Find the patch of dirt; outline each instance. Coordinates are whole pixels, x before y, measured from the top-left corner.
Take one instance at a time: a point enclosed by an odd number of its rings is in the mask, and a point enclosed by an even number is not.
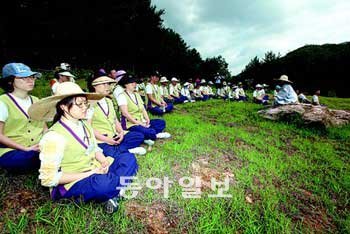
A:
[[[234,174],[232,173],[230,169],[226,168],[220,168],[214,169],[209,167],[209,162],[207,158],[200,158],[196,161],[192,163],[192,169],[193,177],[197,177],[196,176],[201,178],[201,185],[202,190],[212,190],[212,179],[214,179],[218,182],[223,182],[225,178],[229,179],[230,184],[235,184]]]
[[[291,213],[285,205],[280,206],[280,209],[287,214],[289,214],[294,222],[302,222],[306,227],[311,229],[317,233],[329,232],[335,229],[334,223],[331,217],[327,213],[326,209],[318,202],[315,195],[310,191],[303,189],[298,189],[292,192],[291,192],[289,196],[289,204],[296,204],[296,208],[298,209],[297,213]]]
[[[176,207],[172,205],[171,208],[168,203],[160,202],[154,202],[150,205],[143,205],[138,203],[134,201],[129,201],[125,206],[127,216],[140,221],[146,228],[148,233],[157,234],[162,234],[171,233],[173,230],[178,228],[179,221],[179,217],[182,215],[180,210]]]
[[[39,193],[26,189],[21,189],[14,192],[8,193],[4,198],[2,202],[2,206],[3,208],[0,212],[0,216],[11,213],[17,216],[20,214],[26,214],[33,215],[38,207],[48,200],[47,193]]]
[[[242,139],[240,138],[236,138],[234,144],[235,142],[235,145],[239,148],[241,148],[245,150],[250,149],[253,147],[247,143]]]
[[[223,162],[230,163],[231,166],[232,164],[235,168],[240,169],[241,169],[248,164],[247,162],[240,158],[235,155],[234,153],[224,152],[220,158]]]
[[[259,132],[260,129],[259,128],[255,126],[247,125],[246,127],[245,125],[243,129],[247,131],[248,132],[252,133],[257,132]]]

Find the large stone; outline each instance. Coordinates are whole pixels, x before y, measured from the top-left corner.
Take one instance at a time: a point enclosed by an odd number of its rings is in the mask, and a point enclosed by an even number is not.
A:
[[[313,124],[322,125],[326,127],[335,126],[339,126],[347,124],[350,122],[350,111],[342,110],[333,110],[329,109],[325,106],[316,106],[308,104],[295,104],[293,105],[286,105],[275,107],[270,108],[258,111],[258,112],[262,117],[273,120],[283,120],[300,119],[306,124]]]

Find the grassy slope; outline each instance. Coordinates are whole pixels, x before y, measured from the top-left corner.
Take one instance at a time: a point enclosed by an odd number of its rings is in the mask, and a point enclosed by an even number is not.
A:
[[[38,233],[57,232],[89,232],[110,233],[157,232],[179,232],[232,233],[236,231],[252,233],[269,232],[282,233],[313,231],[327,231],[350,232],[350,212],[349,208],[350,176],[349,160],[350,146],[350,126],[326,130],[308,129],[292,124],[271,122],[260,118],[256,113],[260,106],[248,103],[231,103],[215,100],[210,102],[179,105],[175,113],[165,116],[168,131],[173,134],[173,139],[158,142],[147,156],[138,158],[139,166],[138,180],[143,186],[146,179],[151,177],[162,178],[166,175],[171,180],[176,181],[183,176],[201,175],[205,184],[211,176],[219,178],[224,173],[230,176],[230,184],[229,193],[233,198],[208,198],[208,194],[214,193],[209,189],[203,189],[202,199],[183,199],[178,181],[170,187],[169,198],[164,198],[161,189],[154,190],[144,187],[135,199],[123,201],[119,212],[111,216],[104,214],[102,206],[97,204],[76,205],[68,201],[54,202],[49,201],[48,191],[41,187],[37,179],[37,174],[16,176],[0,172],[0,198],[3,202],[0,206],[0,232],[31,232],[35,229]],[[320,98],[331,107],[350,109],[350,100],[346,99],[340,103],[335,99]],[[38,94],[44,94],[48,90],[43,88]]]

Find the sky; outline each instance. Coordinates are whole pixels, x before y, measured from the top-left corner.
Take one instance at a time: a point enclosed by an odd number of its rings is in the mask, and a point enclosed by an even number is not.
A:
[[[166,13],[162,16],[164,26],[171,28],[181,35],[181,36],[189,46],[199,51],[203,59],[220,55],[224,58],[229,65],[229,69],[232,75],[236,75],[240,73],[253,57],[257,56],[261,59],[268,50],[283,55],[305,45],[315,44],[340,43],[350,40],[350,0],[249,0],[152,0],[152,4],[159,9],[164,9]]]

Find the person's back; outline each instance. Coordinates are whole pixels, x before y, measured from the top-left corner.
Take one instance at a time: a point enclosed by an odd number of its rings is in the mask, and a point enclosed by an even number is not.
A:
[[[275,99],[276,103],[282,105],[297,103],[298,103],[298,97],[296,93],[291,85],[286,83],[282,86]]]

